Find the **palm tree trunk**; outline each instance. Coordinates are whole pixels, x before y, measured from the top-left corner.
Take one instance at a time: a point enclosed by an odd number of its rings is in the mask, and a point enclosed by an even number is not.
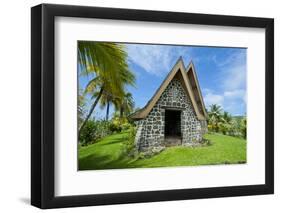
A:
[[[124,110],[123,106],[121,106],[120,109],[120,118],[123,118]]]
[[[87,116],[83,122],[80,128],[79,129],[78,136],[80,137],[81,132],[87,122],[92,114],[99,100],[100,99],[103,92],[103,87],[101,87],[100,91],[92,106],[91,107],[91,108]]]
[[[106,115],[106,121],[108,121],[109,117],[109,112],[110,102],[108,100],[107,104]]]

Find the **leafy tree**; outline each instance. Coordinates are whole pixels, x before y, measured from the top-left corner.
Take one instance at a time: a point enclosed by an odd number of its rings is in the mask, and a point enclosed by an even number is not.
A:
[[[108,121],[109,119],[109,113],[110,105],[113,104],[116,108],[118,104],[117,101],[118,99],[114,97],[111,93],[109,93],[106,91],[104,91],[101,96],[100,101],[100,105],[101,109],[104,109],[106,106],[106,115],[105,120]],[[99,94],[99,92],[95,92],[94,95],[95,98],[97,98]]]
[[[232,117],[228,112],[224,111],[222,115],[222,120],[223,118],[224,123],[230,123],[232,119]]]
[[[210,117],[214,117],[219,118],[221,116],[222,110],[221,106],[220,106],[216,104],[212,104],[210,107],[210,109],[208,113],[208,114]]]
[[[208,128],[210,131],[219,132],[229,135],[246,138],[247,126],[247,121],[246,117],[240,116],[231,116],[231,114],[227,112],[222,110],[222,108],[218,105],[215,104],[210,106],[210,110],[206,112],[208,112],[208,118],[207,120],[208,124]]]
[[[208,112],[208,125],[210,129],[216,132],[220,131],[219,130],[219,124],[222,120],[222,116],[221,115],[222,109],[219,105],[215,104],[214,104],[210,106],[210,110]]]
[[[123,99],[120,100],[118,105],[117,105],[120,110],[120,117],[122,118],[124,115],[124,113],[126,117],[133,111],[135,104],[135,102],[134,102],[132,94],[129,92],[128,92],[124,95]]]
[[[229,131],[229,135],[235,136],[237,136],[235,137],[240,136],[240,122],[237,118],[233,118],[230,123],[231,127],[231,129]]]
[[[79,135],[93,112],[96,106],[105,92],[111,94],[116,97],[122,98],[125,94],[124,89],[126,84],[134,85],[135,77],[133,73],[129,70],[127,62],[127,54],[124,50],[124,46],[119,44],[111,43],[98,42],[84,41],[78,41],[78,61],[82,71],[80,75],[87,75],[91,77],[91,79],[88,83],[85,90],[85,94],[89,94],[93,101],[87,116],[85,118],[79,129]]]
[[[247,122],[246,118],[243,118],[240,122],[240,128],[243,138],[245,138],[246,140],[247,134]]]
[[[84,108],[86,104],[86,101],[84,96],[81,91],[81,89],[79,89],[78,100],[78,126],[80,126],[84,119],[84,116],[85,112]]]
[[[223,133],[225,135],[229,133],[232,127],[231,126],[232,117],[228,112],[224,111],[221,116],[220,121],[218,125],[219,125],[219,131]]]
[[[232,128],[230,123],[225,122],[221,122],[220,124],[219,122],[219,131],[222,132],[225,136],[228,132],[229,134],[229,132],[231,129]]]

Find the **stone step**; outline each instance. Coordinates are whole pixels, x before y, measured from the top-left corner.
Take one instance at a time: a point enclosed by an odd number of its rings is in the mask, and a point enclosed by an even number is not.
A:
[[[174,146],[181,145],[182,142],[181,137],[178,137],[174,136],[176,137],[170,136],[172,137],[166,137],[164,141],[166,147],[167,146]]]

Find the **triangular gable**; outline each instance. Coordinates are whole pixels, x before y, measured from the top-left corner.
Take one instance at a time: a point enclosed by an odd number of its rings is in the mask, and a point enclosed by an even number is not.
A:
[[[189,97],[193,107],[196,115],[199,120],[205,120],[206,118],[205,110],[204,105],[202,107],[204,108],[203,112],[200,107],[198,107],[199,102],[196,101],[196,97],[194,94],[194,90],[193,90],[184,65],[182,58],[180,57],[170,72],[164,80],[158,89],[153,96],[148,102],[146,106],[134,113],[130,116],[132,119],[142,119],[146,117],[152,109],[159,99],[169,84],[175,77],[177,73],[180,73],[185,91],[187,91]],[[200,91],[200,88],[198,88],[198,91]],[[196,85],[198,86],[198,81]],[[190,69],[190,66],[187,67]]]
[[[192,60],[186,68],[186,74],[193,91],[197,105],[199,108],[200,113],[206,117],[207,117],[207,114],[202,94],[198,80],[195,68],[193,63]]]

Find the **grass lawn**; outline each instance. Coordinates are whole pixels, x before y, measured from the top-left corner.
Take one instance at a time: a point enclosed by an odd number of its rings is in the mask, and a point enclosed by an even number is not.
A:
[[[96,143],[88,146],[79,148],[79,170],[106,169],[129,168],[139,168],[160,167],[183,166],[205,165],[224,164],[246,163],[246,141],[243,139],[217,134],[206,134],[204,138],[211,140],[212,145],[203,147],[198,147],[194,148],[188,147],[170,147],[158,154],[148,159],[138,159],[130,157],[124,152],[124,141],[126,141],[129,133],[125,132],[108,136],[102,139]]]

